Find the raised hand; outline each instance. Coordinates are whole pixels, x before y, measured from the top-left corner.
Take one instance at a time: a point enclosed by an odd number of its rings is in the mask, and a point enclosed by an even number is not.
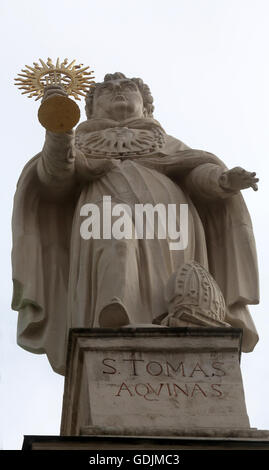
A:
[[[43,102],[49,98],[53,96],[65,96],[67,97],[68,95],[65,90],[63,86],[64,85],[50,84],[52,85],[47,85],[44,89],[44,93],[42,101]]]
[[[69,98],[64,86],[56,83],[57,84],[51,84],[44,87],[44,93],[42,103],[38,112],[38,118],[40,122],[47,130],[57,134],[68,134],[72,133],[72,130],[79,120],[80,114],[79,108],[75,102]]]
[[[256,172],[249,172],[244,169],[240,167],[235,167],[225,172],[220,176],[219,182],[221,187],[227,190],[233,191],[237,191],[251,187],[252,187],[254,191],[258,190],[257,182],[260,180],[256,176]]]

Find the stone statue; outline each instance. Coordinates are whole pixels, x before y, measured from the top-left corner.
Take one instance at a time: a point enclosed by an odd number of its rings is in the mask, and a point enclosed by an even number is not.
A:
[[[259,339],[247,306],[259,302],[257,262],[255,244],[250,217],[240,190],[250,187],[257,191],[257,179],[254,174],[239,167],[228,170],[218,158],[210,153],[190,148],[180,141],[168,135],[153,117],[153,100],[148,86],[139,78],[128,79],[122,73],[106,74],[104,81],[89,91],[86,100],[87,120],[79,125],[75,131],[59,134],[47,131],[43,150],[26,164],[19,180],[14,202],[13,225],[13,270],[14,292],[12,307],[19,312],[18,327],[18,344],[33,353],[46,353],[54,370],[64,375],[67,338],[69,328],[120,327],[130,324],[152,324],[166,326],[182,326],[178,308],[172,308],[171,286],[184,264],[189,263],[211,274],[201,276],[203,285],[210,287],[214,296],[219,288],[223,294],[217,294],[221,307],[220,323],[243,328],[243,351],[251,351]],[[140,239],[94,238],[86,240],[81,237],[81,208],[88,203],[95,203],[103,211],[103,196],[110,196],[112,208],[117,204],[125,204],[132,208],[136,204],[188,204],[188,244],[184,250],[169,250],[169,238]],[[62,86],[52,85],[46,89],[45,100],[54,95],[66,95]]]

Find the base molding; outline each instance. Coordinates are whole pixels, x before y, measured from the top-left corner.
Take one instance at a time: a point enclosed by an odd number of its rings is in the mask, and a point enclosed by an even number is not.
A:
[[[269,431],[249,430],[248,437],[245,433],[232,436],[225,436],[211,437],[204,435],[196,436],[175,436],[171,437],[163,436],[113,436],[109,435],[81,436],[25,436],[22,450],[41,450],[45,451],[49,450],[72,451],[94,450],[103,451],[108,450],[112,451],[119,450],[162,450],[228,450],[269,450]]]

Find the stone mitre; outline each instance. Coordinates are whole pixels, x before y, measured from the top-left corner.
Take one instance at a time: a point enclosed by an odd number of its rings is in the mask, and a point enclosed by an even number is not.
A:
[[[207,270],[197,262],[193,261],[184,264],[172,275],[167,284],[166,289],[166,299],[168,303],[168,308],[169,314],[161,321],[162,325],[169,326],[197,326],[220,327],[228,327],[230,325],[224,321],[226,314],[226,307],[224,298],[220,289],[216,282]]]

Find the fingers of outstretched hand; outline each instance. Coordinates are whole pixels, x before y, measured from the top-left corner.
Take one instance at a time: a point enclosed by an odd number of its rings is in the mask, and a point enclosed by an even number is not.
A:
[[[259,178],[255,178],[256,174],[255,172],[246,172],[243,177],[243,181],[247,188],[248,187],[252,187],[254,191],[257,191],[258,189],[257,183],[259,182]]]
[[[256,183],[259,181],[259,178],[256,178],[256,172],[250,172],[240,167],[236,167],[228,171],[230,181],[236,182],[237,180],[237,185],[241,181],[242,185],[242,189],[246,188],[251,187],[256,191],[258,190],[258,187]]]
[[[251,184],[251,186],[255,192],[256,191],[258,190],[258,185],[256,183],[252,183],[254,184]]]
[[[244,173],[242,173],[242,177],[247,178],[255,178],[256,174],[256,172],[249,172],[245,170],[244,169]]]

